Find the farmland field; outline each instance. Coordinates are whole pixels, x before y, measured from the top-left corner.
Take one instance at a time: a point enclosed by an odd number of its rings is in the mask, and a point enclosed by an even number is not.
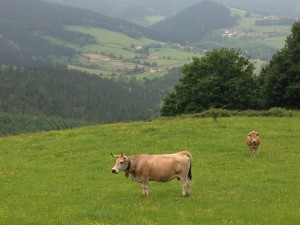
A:
[[[94,61],[92,67],[90,61],[82,61],[82,59],[68,66],[70,68],[93,73],[94,74],[100,74],[106,76],[113,73],[117,75],[122,75],[122,69],[126,70],[134,69],[135,65],[139,65],[141,67],[145,67],[146,72],[143,74],[136,74],[136,77],[146,77],[148,78],[166,75],[168,69],[181,66],[189,61],[192,57],[196,55],[200,57],[201,55],[179,49],[175,49],[172,46],[154,47],[160,44],[159,42],[145,38],[137,39],[132,38],[120,33],[98,28],[75,26],[68,26],[68,29],[78,32],[86,33],[94,36],[97,40],[98,44],[88,45],[80,49],[82,56],[86,57],[87,55],[96,54],[107,56],[108,60],[99,62]],[[147,68],[154,63],[159,67],[160,72],[153,74],[147,73]],[[149,49],[149,54],[148,56],[143,53],[143,49]],[[139,45],[142,49],[137,49]],[[149,64],[146,66],[143,64],[145,63]]]
[[[46,132],[1,138],[0,143],[0,225],[29,224],[158,224],[269,224],[276,225],[300,223],[300,162],[300,121],[299,117],[242,117],[220,118],[214,120],[210,118],[162,119],[146,122],[121,123],[88,127],[70,130]],[[189,198],[181,198],[181,186],[177,180],[166,183],[149,182],[149,197],[143,197],[140,185],[126,178],[122,173],[117,175],[110,173],[115,161],[109,153],[139,154],[144,153],[170,153],[184,149],[191,151],[193,155],[193,176],[191,194]],[[254,129],[260,132],[262,142],[259,155],[255,158],[250,158],[245,142],[247,132]]]

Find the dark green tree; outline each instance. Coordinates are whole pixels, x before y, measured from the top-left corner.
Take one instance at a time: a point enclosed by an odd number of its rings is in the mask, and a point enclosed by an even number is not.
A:
[[[286,42],[284,48],[277,52],[272,58],[269,65],[261,72],[261,79],[263,79],[263,85],[262,92],[264,103],[265,108],[277,107],[281,107],[293,109],[300,109],[300,42],[300,22],[295,22],[292,27],[291,31],[292,33],[287,37]]]
[[[164,98],[161,113],[162,116],[174,116],[180,114],[197,113],[213,107],[215,108],[234,109],[253,109],[258,107],[259,103],[257,99],[259,92],[256,78],[253,74],[254,66],[247,58],[241,55],[238,50],[224,48],[222,49],[215,49],[207,53],[204,57],[200,58],[194,57],[192,63],[184,65],[183,70],[183,76],[173,91]]]

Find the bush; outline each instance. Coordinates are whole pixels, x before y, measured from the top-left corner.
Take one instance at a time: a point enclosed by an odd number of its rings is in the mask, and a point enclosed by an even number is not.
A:
[[[216,119],[219,117],[232,117],[236,116],[257,117],[289,117],[300,116],[300,111],[298,110],[289,110],[282,108],[276,107],[268,110],[245,110],[241,111],[233,110],[229,110],[217,108],[211,108],[207,110],[200,113],[190,114],[186,114],[178,116],[180,118],[202,118],[213,117],[211,118]]]
[[[268,110],[269,116],[280,117],[291,117],[296,115],[299,114],[299,111],[288,110],[283,108],[275,107],[273,108],[272,108]]]

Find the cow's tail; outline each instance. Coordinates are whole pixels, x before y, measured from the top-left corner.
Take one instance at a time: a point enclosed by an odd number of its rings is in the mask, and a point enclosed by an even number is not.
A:
[[[188,175],[190,180],[192,180],[192,163],[191,161]]]
[[[186,151],[185,154],[186,152],[186,157],[187,155],[190,159],[190,166],[188,174],[189,179],[192,180],[192,154],[190,152]]]

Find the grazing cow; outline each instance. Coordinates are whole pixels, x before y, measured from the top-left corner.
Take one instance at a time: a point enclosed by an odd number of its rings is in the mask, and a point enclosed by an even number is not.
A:
[[[112,173],[117,173],[121,171],[125,171],[125,176],[127,177],[131,175],[132,179],[142,184],[143,193],[146,197],[148,194],[148,185],[149,181],[167,182],[175,178],[182,181],[182,196],[187,197],[190,195],[190,190],[192,175],[191,176],[192,154],[187,151],[182,151],[174,154],[150,155],[143,154],[141,155],[127,156],[122,154],[120,155],[111,155],[117,159],[115,165],[112,169]]]
[[[259,133],[255,131],[251,131],[253,132],[249,132],[247,136],[247,140],[246,142],[249,147],[251,156],[255,157],[258,153],[258,147],[260,143],[260,140]]]

